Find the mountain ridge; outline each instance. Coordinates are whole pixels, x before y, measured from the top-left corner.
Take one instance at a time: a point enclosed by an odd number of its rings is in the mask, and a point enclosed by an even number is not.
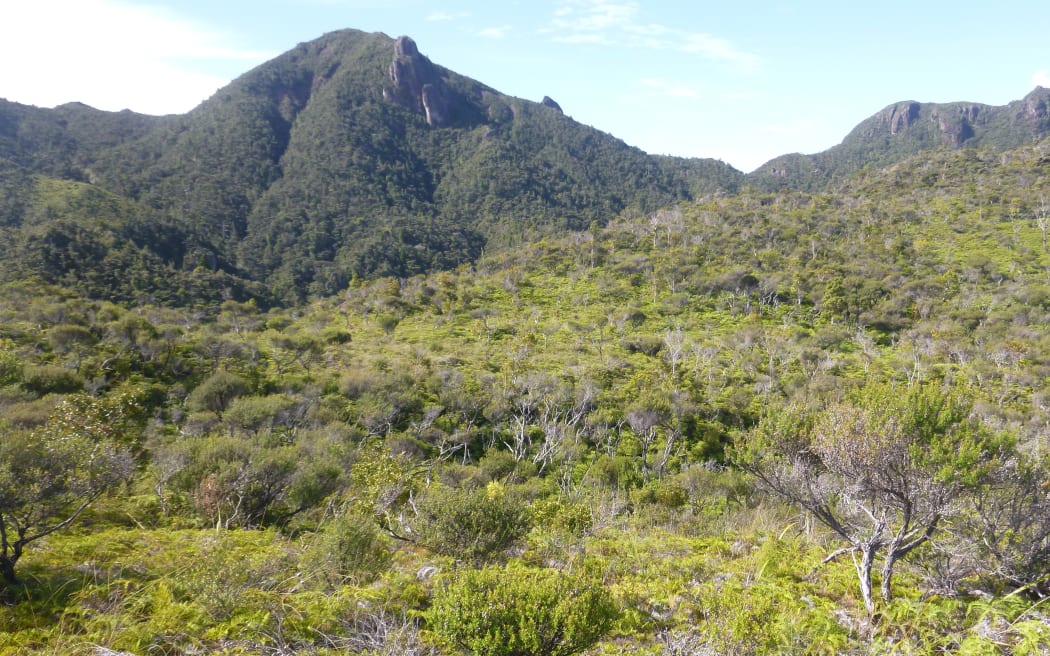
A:
[[[835,183],[866,166],[880,166],[892,164],[908,156],[934,148],[988,147],[997,150],[1013,148],[1035,141],[1050,134],[1050,89],[1037,86],[1023,98],[1001,106],[996,106],[973,102],[925,103],[909,100],[892,103],[855,126],[839,144],[821,152],[807,155],[796,153],[782,155],[767,162],[747,176],[749,180],[765,188],[793,188],[813,191]]]
[[[859,124],[838,146],[816,155],[784,155],[746,175],[719,160],[653,156],[593,127],[577,123],[548,97],[537,103],[508,95],[432,62],[411,38],[341,29],[300,45],[243,74],[186,114],[154,117],[128,112],[106,112],[73,102],[48,110],[0,100],[0,225],[20,265],[7,271],[34,272],[48,281],[75,281],[88,294],[124,301],[143,297],[160,302],[178,302],[199,286],[226,297],[292,304],[341,290],[353,277],[408,276],[473,262],[485,248],[512,246],[541,236],[605,223],[624,212],[648,213],[713,194],[732,194],[742,188],[824,190],[866,166],[884,166],[931,148],[1016,145],[1050,132],[1050,91],[1040,88],[1003,109],[975,103],[926,104],[910,101],[892,104]],[[169,280],[171,289],[158,296],[127,287],[118,276],[95,270],[110,250],[151,270],[138,278]],[[75,186],[37,183],[39,177],[95,186],[125,203],[117,221],[105,223],[102,197],[80,194]],[[59,222],[25,231],[22,219],[42,203]],[[86,238],[94,247],[60,257],[52,252]],[[152,225],[172,243],[153,243],[142,237],[144,226]],[[78,195],[77,203],[54,195]]]

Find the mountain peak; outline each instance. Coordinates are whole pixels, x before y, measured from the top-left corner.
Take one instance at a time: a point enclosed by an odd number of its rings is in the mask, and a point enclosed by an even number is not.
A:
[[[408,109],[423,113],[430,127],[443,127],[449,124],[451,115],[449,94],[438,68],[426,57],[420,53],[414,40],[407,36],[401,36],[395,41],[393,59],[389,68],[389,77],[393,86],[385,88],[383,92],[385,98]]]
[[[1049,119],[1050,115],[1050,90],[1041,86],[1037,86],[1034,90],[1027,95],[1022,101],[1023,111],[1023,116],[1029,120],[1036,121]]]

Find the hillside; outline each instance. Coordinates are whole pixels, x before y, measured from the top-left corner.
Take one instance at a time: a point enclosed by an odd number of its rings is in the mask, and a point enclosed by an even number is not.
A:
[[[625,210],[647,212],[704,194],[734,190],[742,175],[720,162],[649,156],[607,134],[572,121],[552,100],[544,103],[516,99],[431,63],[410,39],[345,30],[305,44],[245,74],[187,115],[153,119],[128,113],[109,114],[74,105],[45,110],[0,102],[0,206],[7,208],[3,221],[16,244],[27,239],[22,216],[36,202],[34,176],[85,183],[138,206],[145,220],[162,224],[176,243],[131,243],[119,230],[91,236],[113,248],[146,248],[145,277],[185,278],[201,266],[230,287],[226,295],[244,299],[255,281],[269,289],[258,300],[292,302],[341,290],[353,276],[410,275],[474,260],[485,247],[520,243],[538,236],[603,222]],[[66,274],[91,295],[127,301],[141,297],[141,290],[100,286],[92,280],[109,276],[94,261],[82,260]],[[56,271],[28,262],[29,269],[54,282]],[[81,213],[67,218],[87,230],[94,216]],[[159,298],[178,301],[178,293]]]
[[[574,122],[550,97],[538,103],[511,97],[431,62],[411,39],[343,30],[304,44],[246,73],[186,115],[161,117],[104,112],[74,103],[47,110],[0,101],[0,236],[10,245],[0,257],[0,280],[36,278],[107,300],[215,307],[222,299],[286,305],[339,292],[353,279],[448,270],[491,251],[638,213],[645,215],[677,203],[734,193],[745,186],[762,190],[832,191],[861,169],[889,166],[915,154],[941,149],[979,148],[1000,151],[1035,142],[1050,132],[1050,91],[1040,88],[1010,105],[894,103],[857,126],[837,147],[815,155],[784,155],[746,176],[717,161],[650,156],[597,129]]]
[[[833,193],[748,191],[615,220],[481,257],[476,264],[427,275],[354,281],[339,294],[287,310],[227,300],[213,313],[155,305],[126,308],[50,285],[10,283],[0,293],[0,522],[56,522],[102,474],[123,475],[75,526],[28,544],[15,569],[25,585],[0,582],[0,654],[155,652],[456,654],[488,631],[541,632],[564,621],[581,640],[571,644],[556,630],[540,636],[574,654],[831,653],[1038,653],[1050,638],[1042,606],[1048,573],[1045,428],[1050,418],[1047,166],[1050,142],[1004,151],[941,149],[854,176]],[[917,485],[916,508],[926,509],[935,490],[952,490],[926,541],[901,557],[887,594],[866,611],[851,557],[828,558],[849,542],[745,473],[749,448],[775,438],[777,422],[806,407],[817,430],[803,464],[825,454],[846,425],[844,448],[865,463],[899,454],[900,424],[876,424],[878,407],[902,408],[921,390],[916,422],[931,449],[902,450],[925,458],[890,460]],[[470,653],[550,653],[548,648],[497,651],[508,639],[469,646]],[[845,513],[853,502],[854,478],[824,510]],[[789,438],[809,439],[802,421]],[[820,486],[835,482],[830,466]]]
[[[855,127],[840,144],[826,151],[812,155],[790,154],[775,158],[747,176],[750,183],[765,189],[785,188],[812,191],[826,189],[864,168],[887,166],[924,151],[940,148],[980,148],[1003,151],[1036,142],[1050,134],[1050,90],[1038,87],[1022,99],[1003,106],[991,106],[978,103],[962,102],[940,104],[905,101],[890,105]]]

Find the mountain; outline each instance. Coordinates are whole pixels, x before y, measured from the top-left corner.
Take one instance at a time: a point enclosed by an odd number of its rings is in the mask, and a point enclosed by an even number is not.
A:
[[[855,127],[840,144],[826,151],[812,155],[788,154],[774,159],[747,176],[749,182],[765,189],[788,188],[813,191],[826,188],[867,166],[886,166],[927,150],[938,148],[987,148],[993,150],[1004,150],[1032,143],[1050,134],[1050,89],[1037,87],[1023,99],[1001,106],[964,102],[941,104],[906,101],[890,105]]]
[[[745,186],[755,189],[832,190],[865,167],[883,167],[932,149],[985,148],[999,150],[1029,143],[1050,133],[1050,90],[1040,88],[1010,105],[895,103],[860,124],[836,147],[815,155],[784,155],[747,176],[716,160],[651,156],[595,128],[576,122],[549,96],[535,102],[513,97],[431,62],[410,38],[343,29],[305,43],[246,73],[187,114],[159,117],[99,111],[75,102],[47,110],[0,100],[0,238],[8,245],[0,257],[0,282],[30,278],[61,284],[88,296],[116,301],[187,305],[254,298],[263,305],[292,303],[341,291],[354,277],[409,276],[475,261],[485,251],[605,224],[623,214],[647,215],[680,202],[734,193]]]
[[[605,133],[572,120],[550,97],[538,103],[514,98],[430,62],[410,39],[345,30],[305,43],[243,75],[187,115],[154,118],[126,112],[113,114],[71,104],[48,111],[0,101],[0,219],[21,255],[19,269],[73,282],[90,294],[127,300],[139,290],[97,286],[71,267],[57,274],[48,258],[34,258],[26,215],[42,203],[39,188],[43,177],[51,195],[62,189],[79,195],[81,183],[126,205],[126,221],[93,241],[142,252],[150,267],[162,266],[173,280],[203,270],[230,287],[227,296],[251,295],[252,282],[262,282],[273,299],[292,302],[341,290],[352,276],[404,276],[473,261],[487,245],[508,245],[566,229],[579,230],[628,210],[646,212],[710,193],[734,191],[743,174],[718,161],[650,156]],[[138,243],[124,227],[131,217],[164,227],[168,243]],[[75,203],[62,202],[66,219],[89,231],[100,226],[93,214],[78,213]],[[87,258],[71,258],[90,268]]]

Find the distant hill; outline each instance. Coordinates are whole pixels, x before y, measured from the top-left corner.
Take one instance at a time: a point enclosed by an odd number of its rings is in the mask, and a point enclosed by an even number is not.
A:
[[[643,213],[709,193],[734,191],[743,175],[722,162],[652,156],[566,116],[555,101],[532,102],[508,96],[432,63],[410,39],[345,30],[303,44],[242,76],[187,115],[160,118],[102,112],[76,104],[45,110],[0,101],[0,220],[16,243],[32,250],[23,217],[40,203],[38,177],[89,184],[140,209],[135,218],[163,225],[176,244],[134,243],[160,259],[175,277],[202,268],[239,283],[230,292],[239,296],[257,280],[278,300],[294,302],[309,294],[328,294],[343,288],[351,276],[406,275],[453,266],[475,259],[487,245],[507,245],[565,229],[582,229],[632,208]],[[84,283],[87,292],[127,299],[136,291],[95,287],[73,270],[62,273]],[[66,204],[66,219],[79,221],[81,231],[98,228],[91,218]],[[126,247],[129,238],[119,230],[96,240]],[[23,256],[25,267],[43,266]]]
[[[1005,150],[1036,142],[1050,134],[1050,89],[1038,87],[1024,98],[1004,106],[994,106],[964,102],[938,104],[907,101],[890,105],[855,127],[840,144],[826,151],[812,155],[790,154],[775,158],[747,176],[750,183],[767,189],[784,188],[814,191],[843,180],[866,166],[885,166],[930,149],[974,147]]]
[[[608,222],[625,213],[646,215],[681,202],[735,193],[741,188],[829,190],[865,167],[886,166],[931,149],[970,147],[1013,148],[1050,134],[1050,91],[1041,88],[1005,107],[958,103],[935,105],[910,102],[893,104],[856,127],[839,146],[815,155],[785,155],[746,176],[721,161],[651,156],[606,133],[572,120],[551,97],[536,102],[515,98],[431,62],[410,38],[343,30],[304,44],[250,71],[187,114],[161,117],[99,111],[75,102],[47,110],[0,100],[0,237],[7,246],[0,255],[0,282],[35,277],[93,297],[125,302],[214,305],[226,299],[288,304],[338,292],[354,277],[408,276],[474,261],[485,251]]]

